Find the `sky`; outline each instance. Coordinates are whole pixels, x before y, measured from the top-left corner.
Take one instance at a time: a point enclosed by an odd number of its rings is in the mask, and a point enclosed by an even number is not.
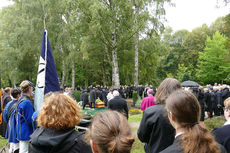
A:
[[[202,24],[207,24],[208,26],[212,23],[219,17],[224,16],[230,13],[230,3],[226,6],[222,3],[218,9],[217,6],[217,0],[172,0],[172,1],[175,5],[175,7],[172,7],[166,6],[166,20],[168,20],[168,22],[164,24],[171,27],[172,27],[174,31],[185,29],[192,31],[194,28],[202,26]],[[219,1],[223,1],[221,0],[219,0]]]
[[[222,4],[220,8],[215,7],[217,6],[217,2],[218,0],[172,0],[172,1],[175,5],[175,7],[172,7],[166,6],[166,16],[167,23],[166,21],[164,25],[172,27],[174,31],[185,29],[192,31],[192,29],[196,28],[202,25],[203,24],[211,25],[218,17],[224,16],[230,13],[230,4],[224,7]],[[0,8],[11,4],[13,3],[8,0],[0,0]]]

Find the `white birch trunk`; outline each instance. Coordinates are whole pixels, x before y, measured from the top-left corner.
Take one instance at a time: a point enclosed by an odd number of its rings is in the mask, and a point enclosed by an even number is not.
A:
[[[72,87],[74,90],[75,86],[75,64],[76,63],[72,62]]]
[[[139,30],[135,35],[135,74],[134,83],[136,86],[140,83],[138,81],[139,69],[139,62],[138,64],[139,52],[138,48],[139,46]],[[138,22],[137,17],[139,13],[138,1],[136,0],[135,3],[136,13],[135,13],[136,15],[135,20],[134,22],[137,27],[138,27]]]
[[[112,34],[112,46],[113,44],[112,53],[112,73],[113,71],[112,79],[113,85],[115,85],[117,87],[121,86],[120,85],[119,74],[119,70],[117,56],[117,48],[115,47],[116,43],[116,30],[114,30],[114,32]]]

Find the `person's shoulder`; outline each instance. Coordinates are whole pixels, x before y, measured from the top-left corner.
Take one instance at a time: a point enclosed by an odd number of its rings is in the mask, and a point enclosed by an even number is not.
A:
[[[164,110],[164,106],[159,104],[151,106],[147,108],[146,108],[145,112],[159,112]]]
[[[151,106],[147,108],[144,110],[143,115],[143,116],[147,117],[145,116],[152,116],[152,115],[156,116],[157,114],[157,116],[161,114],[162,114],[163,110],[162,112],[163,108],[161,105],[154,105],[152,106]]]
[[[183,149],[181,147],[178,140],[177,139],[173,141],[175,142],[174,143],[159,153],[183,153]]]
[[[182,151],[178,146],[172,145],[168,147],[159,153],[182,153]]]
[[[90,145],[85,142],[85,133],[76,131],[74,132],[75,136],[75,144],[71,150],[73,150],[71,151],[75,150],[79,151],[80,149],[80,152],[88,153],[92,153],[92,151]]]
[[[224,126],[217,128],[212,131],[213,134],[216,135],[223,134],[221,135],[226,136],[225,134],[228,134],[230,137],[230,134],[227,133],[229,133],[230,125],[224,125]]]
[[[5,107],[5,111],[13,102],[13,100],[9,102],[8,102]]]

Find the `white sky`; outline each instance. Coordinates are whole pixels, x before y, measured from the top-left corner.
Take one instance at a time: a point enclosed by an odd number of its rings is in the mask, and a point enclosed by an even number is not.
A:
[[[195,28],[200,26],[205,23],[209,26],[212,23],[219,17],[224,16],[230,13],[230,4],[224,7],[223,3],[220,8],[217,8],[217,0],[172,0],[172,2],[177,6],[173,7],[166,7],[166,18],[168,21],[165,25],[172,27],[174,31],[180,30],[182,29],[186,29],[190,31]],[[224,0],[220,0],[218,1],[222,1]]]
[[[0,8],[5,7],[3,6],[7,6],[11,4],[12,4],[12,2],[8,0],[0,0]]]
[[[219,17],[227,15],[230,11],[230,4],[224,7],[223,4],[221,8],[216,8],[217,2],[218,0],[172,0],[172,2],[176,5],[175,7],[171,7],[167,6],[166,9],[166,17],[167,21],[164,25],[172,27],[174,31],[184,29],[186,29],[190,31],[195,28],[200,26],[205,23],[209,25],[213,22]],[[12,2],[8,0],[0,0],[0,8],[12,4]]]

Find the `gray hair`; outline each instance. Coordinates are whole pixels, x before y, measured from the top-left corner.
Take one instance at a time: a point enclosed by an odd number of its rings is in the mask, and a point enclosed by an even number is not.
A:
[[[115,97],[120,95],[118,91],[116,90],[113,91],[113,96]]]

